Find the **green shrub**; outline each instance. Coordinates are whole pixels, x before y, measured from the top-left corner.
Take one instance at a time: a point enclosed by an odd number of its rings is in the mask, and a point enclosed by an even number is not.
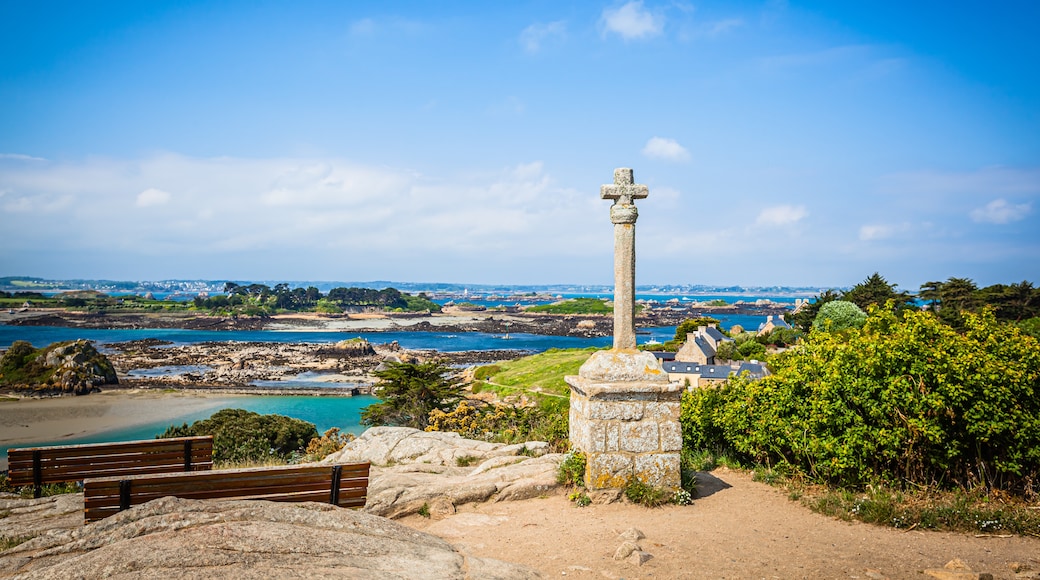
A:
[[[165,438],[208,435],[214,436],[214,463],[232,462],[236,463],[260,461],[275,458],[287,461],[296,453],[302,452],[311,440],[319,436],[313,423],[279,415],[264,415],[240,409],[223,409],[208,418],[195,422],[190,425],[171,426],[157,438]]]
[[[867,318],[867,314],[854,303],[842,300],[834,300],[823,305],[820,309],[812,324],[813,330],[838,331],[862,327]]]
[[[559,467],[557,474],[557,483],[563,485],[572,485],[578,487],[585,487],[585,483],[586,457],[581,451],[572,451],[566,455]]]
[[[581,489],[577,489],[568,495],[568,499],[572,502],[575,503],[577,507],[585,507],[591,504],[591,498],[586,492]]]
[[[306,448],[304,458],[305,461],[318,461],[342,449],[344,446],[355,438],[353,434],[341,434],[339,428],[334,427],[329,429],[320,437],[311,439]]]
[[[628,481],[623,489],[623,493],[628,500],[634,503],[642,505],[646,507],[657,507],[670,502],[674,494],[670,494],[668,491],[648,484],[636,477],[632,477]]]
[[[813,481],[854,488],[874,483],[970,489],[979,486],[1034,497],[1040,476],[1040,346],[1035,339],[1020,332],[1015,325],[997,322],[991,312],[965,315],[965,333],[958,333],[930,314],[911,310],[898,314],[874,309],[862,328],[851,328],[842,333],[812,332],[802,345],[773,359],[773,375],[757,381],[736,377],[719,389],[700,389],[684,394],[681,416],[685,443],[691,449],[723,449],[746,461],[804,473]]]

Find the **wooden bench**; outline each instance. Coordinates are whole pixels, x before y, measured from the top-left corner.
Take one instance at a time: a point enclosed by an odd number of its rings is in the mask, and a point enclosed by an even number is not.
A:
[[[93,477],[126,476],[161,473],[208,470],[212,468],[213,436],[201,436],[124,442],[8,449],[8,479],[12,486],[34,486],[34,497],[40,497],[42,485],[78,481]]]
[[[84,480],[85,521],[92,522],[161,497],[171,496],[187,499],[251,499],[294,502],[313,501],[325,502],[342,507],[363,507],[366,501],[370,463],[361,464],[315,465],[250,468],[199,472],[160,474],[147,476],[92,478]]]

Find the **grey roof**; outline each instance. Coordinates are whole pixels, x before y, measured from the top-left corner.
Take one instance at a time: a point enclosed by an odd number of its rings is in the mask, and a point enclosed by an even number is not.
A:
[[[716,354],[716,350],[709,341],[704,338],[698,335],[695,339],[695,343],[700,350],[708,357],[712,357]]]
[[[651,351],[657,359],[663,361],[667,361],[674,360],[676,352],[662,351]]]
[[[699,374],[703,377],[710,378],[714,377],[721,378],[727,378],[733,370],[729,365],[707,365],[696,363],[688,363],[672,361],[662,363],[664,370],[669,373],[684,373]]]
[[[771,321],[775,329],[776,328],[782,328],[791,329],[793,328],[790,323],[776,316],[774,316]],[[767,318],[767,321],[760,324],[758,328],[759,331],[763,330],[770,321]]]
[[[705,333],[712,338],[717,342],[728,341],[733,341],[733,339],[727,336],[718,329],[718,328],[710,326],[706,328]]]
[[[743,361],[735,372],[739,375],[747,371],[753,379],[758,379],[768,375],[769,371],[763,363],[757,362],[751,362]]]

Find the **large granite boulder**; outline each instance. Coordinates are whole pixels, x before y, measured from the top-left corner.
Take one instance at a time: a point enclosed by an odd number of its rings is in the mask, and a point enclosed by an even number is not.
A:
[[[453,511],[455,506],[466,503],[531,499],[556,491],[561,487],[555,480],[564,455],[548,453],[548,445],[542,441],[509,445],[466,439],[454,432],[426,432],[406,427],[375,427],[368,430],[341,450],[325,458],[322,463],[369,462],[373,464],[365,512],[392,518],[400,517],[436,507],[436,511]]]
[[[30,343],[16,340],[0,359],[0,386],[17,390],[28,390],[40,394],[85,394],[98,390],[101,385],[118,384],[118,379],[112,363],[87,340],[78,340],[69,342],[55,343],[43,349],[35,349]]]
[[[281,578],[436,579],[539,579],[539,573],[524,566],[469,556],[443,540],[377,516],[318,503],[295,504],[252,501],[204,501],[162,498],[77,529],[56,529],[0,554],[0,578],[15,576],[22,579],[106,578],[204,578],[208,579]]]

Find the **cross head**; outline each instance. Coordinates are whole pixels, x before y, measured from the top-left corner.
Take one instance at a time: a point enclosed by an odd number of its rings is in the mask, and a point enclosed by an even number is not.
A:
[[[613,199],[615,204],[627,205],[631,205],[633,200],[646,198],[648,195],[648,186],[634,183],[633,170],[629,168],[620,168],[614,170],[614,183],[611,185],[601,185],[601,199]]]

